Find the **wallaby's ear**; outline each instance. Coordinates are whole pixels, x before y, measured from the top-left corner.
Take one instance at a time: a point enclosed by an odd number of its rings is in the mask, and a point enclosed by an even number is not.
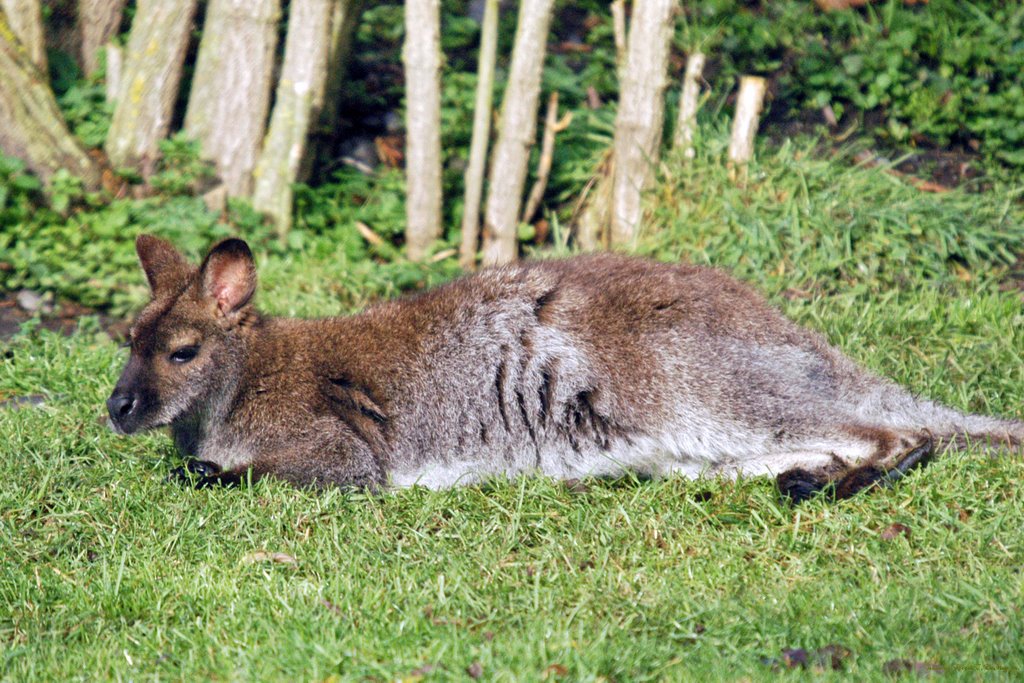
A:
[[[255,266],[252,254],[245,241],[235,238],[229,238],[220,242],[213,247],[201,266],[201,280],[204,294],[214,300],[220,313],[225,316],[237,311],[248,303],[254,293],[257,279]]]
[[[136,251],[142,267],[146,275],[152,294],[154,298],[187,278],[192,271],[192,267],[170,242],[152,235],[142,234],[136,238]]]

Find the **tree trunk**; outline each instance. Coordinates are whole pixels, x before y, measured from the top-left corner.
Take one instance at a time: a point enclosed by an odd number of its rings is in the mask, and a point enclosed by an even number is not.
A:
[[[0,9],[6,14],[8,26],[22,46],[29,60],[42,74],[46,74],[48,70],[41,7],[38,0],[0,0]]]
[[[141,171],[144,177],[148,178],[158,157],[158,145],[167,135],[174,106],[178,93],[183,63],[197,0],[139,0],[132,27],[115,109],[105,147],[112,164],[116,167],[132,167]]]
[[[430,246],[441,234],[441,208],[442,196],[440,126],[440,82],[441,62],[440,39],[440,0],[405,0],[405,41],[403,51],[406,93],[406,213],[407,221],[405,234],[407,255],[410,260],[421,261]]]
[[[99,67],[99,51],[117,34],[121,24],[126,0],[78,0],[78,23],[80,35],[83,69],[86,75],[93,74]]]
[[[574,212],[578,217],[575,221],[575,243],[581,251],[594,251],[608,246],[608,234],[611,218],[612,185],[614,176],[614,151],[609,148],[595,170],[594,175],[585,189],[578,209]]]
[[[490,137],[490,129],[493,106],[494,77],[497,47],[497,34],[499,14],[499,0],[486,0],[481,31],[481,39],[478,62],[478,73],[472,134],[468,164],[465,176],[465,187],[463,213],[461,224],[462,239],[460,247],[460,266],[467,271],[475,266],[479,238],[479,225],[480,205],[482,200],[486,158]]]
[[[522,0],[520,8],[507,86],[503,101],[499,135],[491,158],[488,198],[485,212],[483,260],[486,265],[512,262],[517,256],[517,221],[525,183],[530,147],[534,145],[539,94],[553,0]]]
[[[326,75],[328,35],[332,6],[337,0],[291,0],[284,59],[269,128],[254,173],[253,205],[258,210],[268,214],[273,218],[279,235],[284,236],[291,227],[292,190],[304,152],[313,114],[314,93],[323,88]]]
[[[351,53],[355,30],[365,4],[365,0],[349,0],[345,2],[336,2],[332,11],[327,76],[324,89],[315,106],[320,109],[320,125],[329,130],[333,130],[337,124],[339,105],[346,79],[348,62]]]
[[[688,159],[694,158],[693,138],[696,127],[696,115],[698,110],[700,86],[699,82],[705,62],[705,54],[696,51],[689,56],[687,63],[680,96],[680,103],[673,143],[674,148],[682,151],[683,156]]]
[[[185,120],[186,134],[199,141],[202,157],[213,161],[230,197],[248,197],[252,190],[252,174],[266,128],[280,8],[279,0],[211,0],[208,7]]]
[[[633,9],[614,136],[615,172],[613,182],[611,240],[613,245],[631,245],[637,234],[642,215],[642,193],[652,177],[652,168],[658,158],[663,128],[664,94],[668,80],[667,75],[670,40],[673,32],[678,0],[636,0]]]
[[[15,37],[6,21],[4,13],[0,13],[0,149],[4,153],[24,160],[29,169],[48,185],[55,171],[65,169],[82,180],[85,188],[91,192],[101,187],[102,175],[100,165],[90,157],[70,132],[57,105],[47,79],[32,63],[28,54]]]
[[[728,155],[731,180],[745,183],[746,165],[752,157],[755,139],[767,84],[764,78],[753,76],[741,76],[734,118],[732,126]]]
[[[105,47],[106,67],[104,90],[106,101],[110,103],[116,102],[123,73],[124,51],[121,47],[112,42],[108,42]]]
[[[364,4],[363,0],[349,0],[341,2],[333,2],[327,56],[327,76],[325,82],[313,94],[311,124],[311,128],[297,176],[297,181],[304,182],[312,175],[316,164],[317,146],[320,140],[329,139],[338,122],[338,113],[355,29]]]
[[[626,19],[625,0],[614,0],[611,4],[610,9],[612,17],[613,33],[614,43],[616,55],[616,62],[617,76],[621,79],[626,60],[627,50],[627,30]]]

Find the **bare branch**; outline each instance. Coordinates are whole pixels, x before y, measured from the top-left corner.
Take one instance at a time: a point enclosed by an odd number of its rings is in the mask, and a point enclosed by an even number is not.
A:
[[[366,224],[360,221],[356,221],[355,224],[357,230],[364,239],[370,244],[377,247],[385,246],[385,240],[377,234]]]
[[[525,223],[529,222],[539,207],[544,195],[552,164],[555,139],[557,133],[565,130],[572,121],[572,113],[568,112],[560,121],[558,117],[558,92],[552,92],[549,98],[541,149],[535,182],[530,191],[520,222]]]

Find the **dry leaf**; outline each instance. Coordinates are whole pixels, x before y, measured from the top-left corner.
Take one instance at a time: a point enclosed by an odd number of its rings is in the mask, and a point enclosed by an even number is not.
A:
[[[542,680],[548,680],[557,677],[563,677],[569,674],[568,670],[564,665],[557,663],[547,666],[542,676]]]
[[[287,553],[279,552],[256,551],[245,556],[242,561],[246,563],[267,562],[289,565],[297,565],[297,559]]]
[[[343,615],[343,611],[336,605],[326,599],[321,599],[320,602],[323,606],[335,613],[339,615]]]
[[[806,667],[808,662],[808,653],[802,648],[791,649],[783,650],[782,655],[782,664],[788,668]]]
[[[882,540],[889,541],[896,539],[901,535],[905,535],[909,539],[911,531],[909,527],[903,524],[895,523],[883,530],[880,535],[881,535]]]
[[[415,668],[410,672],[410,676],[405,679],[407,680],[411,679],[415,680],[419,680],[438,669],[438,665],[434,664],[424,664],[423,666]]]
[[[821,672],[827,670],[841,670],[843,663],[850,655],[851,651],[843,645],[833,643],[813,651],[809,652],[802,648],[784,649],[780,658],[762,658],[762,662],[770,666],[773,670],[778,671],[784,669],[807,668],[812,665],[814,670]]]
[[[570,479],[566,479],[563,483],[565,487],[570,493],[581,494],[587,493],[590,489],[590,487],[584,480],[572,478]]]
[[[837,670],[841,670],[844,661],[852,654],[851,650],[840,644],[833,643],[820,648],[813,653],[814,661],[816,668]]]
[[[885,663],[882,668],[883,673],[890,676],[897,677],[907,673],[912,673],[918,676],[925,676],[944,673],[943,668],[934,663],[915,661],[904,659],[894,659]]]

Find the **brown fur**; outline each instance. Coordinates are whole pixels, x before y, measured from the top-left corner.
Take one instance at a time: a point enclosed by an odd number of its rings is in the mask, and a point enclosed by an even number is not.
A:
[[[352,317],[309,320],[265,317],[251,305],[257,274],[247,246],[239,239],[216,244],[199,268],[189,265],[168,242],[142,235],[136,246],[154,296],[132,326],[130,360],[108,403],[114,428],[126,433],[169,424],[179,448],[222,476],[272,475],[300,484],[370,486],[417,483],[442,486],[531,471],[562,478],[636,471],[646,474],[778,474],[780,488],[797,500],[829,487],[840,497],[895,478],[926,458],[934,442],[952,444],[967,437],[1015,447],[1024,441],[1022,422],[962,414],[914,396],[863,370],[817,335],[795,326],[749,288],[717,270],[610,255],[598,255],[490,269],[423,293],[378,305]]]

